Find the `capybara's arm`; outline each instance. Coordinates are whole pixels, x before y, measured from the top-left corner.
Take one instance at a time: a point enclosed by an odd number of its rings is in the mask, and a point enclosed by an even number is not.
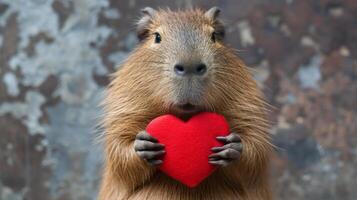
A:
[[[113,121],[109,129],[106,130],[105,141],[106,165],[106,169],[109,170],[114,179],[118,180],[122,191],[123,190],[129,192],[135,190],[139,186],[143,184],[150,179],[154,171],[154,168],[150,166],[143,160],[138,156],[134,149],[134,145],[135,137],[141,130],[144,123],[140,120],[138,121],[127,116],[125,118]]]
[[[267,172],[269,163],[268,162],[273,149],[269,132],[269,121],[267,121],[267,111],[263,105],[265,104],[262,100],[257,91],[251,90],[253,93],[243,98],[245,101],[236,100],[237,102],[231,106],[231,113],[226,113],[226,117],[230,125],[231,131],[239,134],[243,147],[240,159],[231,164],[221,169],[228,179],[235,180],[239,180],[240,183],[243,183],[244,192],[248,199],[270,199],[270,193],[268,185],[268,179]]]
[[[220,168],[220,170],[225,177],[234,185],[241,185],[242,192],[241,194],[245,199],[252,200],[271,200],[268,178],[267,180],[268,155],[271,150],[271,146],[266,143],[265,139],[260,138],[256,138],[252,135],[248,134],[246,135],[242,135],[241,138],[243,145],[243,151],[240,159],[225,167]]]

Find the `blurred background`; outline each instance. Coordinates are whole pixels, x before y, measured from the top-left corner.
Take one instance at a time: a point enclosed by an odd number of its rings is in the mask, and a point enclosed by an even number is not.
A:
[[[95,199],[98,187],[103,156],[100,145],[94,142],[97,134],[95,127],[102,110],[97,106],[102,99],[104,89],[108,82],[108,75],[117,69],[116,65],[125,58],[137,43],[134,23],[140,15],[140,9],[146,6],[156,7],[185,8],[193,6],[207,9],[218,5],[222,10],[221,17],[226,23],[227,43],[239,50],[239,54],[247,64],[254,69],[254,75],[265,94],[268,102],[275,107],[269,119],[275,123],[271,130],[275,144],[278,148],[272,159],[271,180],[277,200],[337,200],[357,200],[357,0],[233,0],[218,1],[198,0],[156,1],[136,0],[123,1],[115,0],[0,0],[0,200],[85,200]]]

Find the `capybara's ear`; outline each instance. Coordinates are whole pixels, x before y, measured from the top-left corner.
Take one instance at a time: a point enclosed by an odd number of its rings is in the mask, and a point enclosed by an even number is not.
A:
[[[140,41],[146,38],[148,34],[148,27],[151,22],[152,18],[155,16],[156,12],[156,10],[150,7],[147,7],[141,10],[141,11],[143,15],[137,23],[137,35]]]
[[[204,16],[209,19],[212,23],[216,37],[220,38],[218,39],[223,39],[225,34],[225,29],[223,23],[219,20],[217,19],[221,11],[218,7],[212,7],[204,13]]]
[[[221,11],[218,7],[213,7],[211,8],[205,12],[204,16],[205,14],[205,18],[206,17],[212,20],[213,21],[215,21]]]

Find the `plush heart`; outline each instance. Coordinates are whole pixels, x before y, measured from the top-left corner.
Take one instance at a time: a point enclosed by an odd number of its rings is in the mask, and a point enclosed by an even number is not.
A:
[[[163,164],[158,168],[164,173],[190,187],[195,187],[215,170],[216,167],[210,164],[208,156],[212,153],[210,148],[217,146],[222,146],[223,144],[216,140],[216,136],[226,136],[229,132],[229,127],[224,117],[215,113],[202,112],[196,115],[191,118],[186,122],[172,115],[166,115],[156,118],[148,124],[146,128],[147,132],[154,137],[161,143],[165,145],[165,149],[166,153],[163,157]]]

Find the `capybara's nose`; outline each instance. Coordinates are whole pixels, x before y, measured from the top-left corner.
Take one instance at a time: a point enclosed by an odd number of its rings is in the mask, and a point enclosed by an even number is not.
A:
[[[201,63],[200,64],[191,66],[179,64],[177,64],[174,66],[174,70],[175,74],[179,76],[183,76],[192,75],[201,76],[205,74],[207,70],[207,66],[205,64]]]

